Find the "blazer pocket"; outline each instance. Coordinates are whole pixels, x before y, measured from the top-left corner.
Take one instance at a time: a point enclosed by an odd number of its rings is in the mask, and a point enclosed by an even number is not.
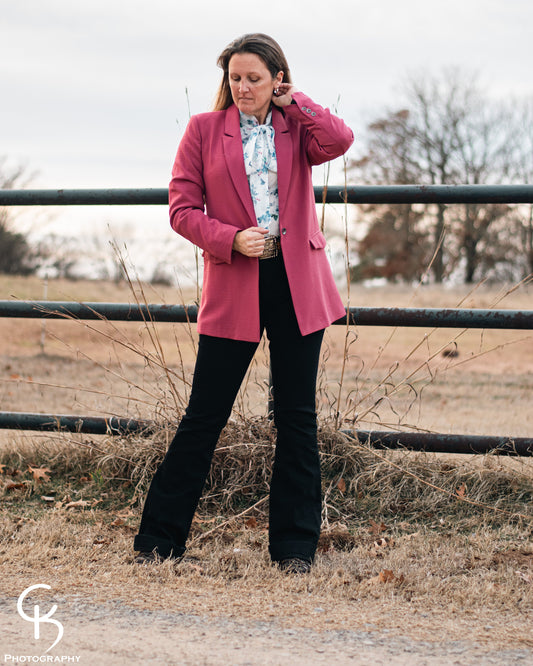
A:
[[[326,239],[321,231],[319,230],[312,235],[309,239],[310,246],[314,249],[324,249],[327,243]]]

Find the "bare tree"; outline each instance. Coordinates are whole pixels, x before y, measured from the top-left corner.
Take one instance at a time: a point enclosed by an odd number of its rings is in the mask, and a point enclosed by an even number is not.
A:
[[[463,76],[456,68],[445,72],[440,79],[423,74],[408,79],[405,90],[411,117],[414,149],[420,160],[421,176],[418,182],[434,185],[458,183],[458,167],[456,159],[457,135],[457,128],[464,121],[471,98],[474,94],[473,82],[464,80]],[[435,222],[433,228],[433,248],[434,256],[432,268],[435,281],[439,283],[445,278],[444,252],[444,237],[446,229],[445,213],[446,206],[439,203],[436,207]]]
[[[410,204],[364,205],[365,217],[370,220],[368,232],[359,244],[360,264],[351,271],[354,279],[384,277],[390,280],[411,280],[420,277],[421,269],[428,259],[429,249],[427,241],[427,231],[421,224],[423,216],[420,209]],[[387,115],[371,123],[368,128],[367,152],[363,158],[351,162],[349,169],[357,174],[357,180],[377,184],[408,184],[419,181],[422,173],[418,159],[409,111],[405,109]]]
[[[448,69],[439,77],[422,73],[408,79],[404,86],[404,104],[401,111],[392,113],[370,125],[367,152],[363,159],[352,165],[368,182],[401,184],[416,183],[432,185],[475,184],[493,184],[511,181],[512,144],[516,137],[516,126],[508,109],[490,99],[481,91],[475,76],[469,76],[458,69]],[[464,278],[467,283],[473,280],[477,270],[483,263],[483,253],[495,254],[487,243],[491,226],[509,215],[510,207],[485,205],[450,207],[440,204],[425,207],[425,232],[431,234],[429,254],[433,256],[432,270],[435,281],[440,283],[459,262],[464,262]],[[424,229],[424,222],[418,221],[418,230]]]

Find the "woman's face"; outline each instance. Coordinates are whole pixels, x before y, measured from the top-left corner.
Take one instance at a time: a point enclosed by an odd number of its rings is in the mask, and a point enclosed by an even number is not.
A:
[[[274,89],[282,82],[284,72],[279,72],[277,77],[273,79],[264,61],[254,53],[239,53],[232,56],[229,62],[228,72],[230,88],[234,103],[243,113],[255,116],[259,123],[264,123],[271,103]]]

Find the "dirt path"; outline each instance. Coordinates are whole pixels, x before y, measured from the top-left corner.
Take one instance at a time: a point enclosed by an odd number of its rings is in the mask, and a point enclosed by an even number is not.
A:
[[[533,651],[529,649],[492,649],[470,642],[452,640],[436,642],[414,640],[406,636],[388,636],[386,631],[378,632],[370,626],[357,630],[317,631],[310,629],[284,627],[275,622],[239,621],[222,617],[214,618],[186,613],[138,610],[119,602],[93,605],[80,598],[57,599],[58,609],[54,617],[64,624],[64,637],[48,654],[44,652],[55,639],[57,631],[55,626],[42,624],[40,640],[33,639],[33,623],[24,621],[17,613],[15,598],[0,601],[0,621],[2,640],[0,663],[28,663],[50,663],[53,656],[55,663],[78,663],[88,665],[138,666],[146,664],[199,666],[205,664],[262,665],[288,664],[295,666],[327,663],[389,665],[407,664],[416,666],[425,664],[437,666],[453,664],[467,665],[500,664],[519,666],[533,663]],[[43,607],[40,612],[42,616],[51,609]]]

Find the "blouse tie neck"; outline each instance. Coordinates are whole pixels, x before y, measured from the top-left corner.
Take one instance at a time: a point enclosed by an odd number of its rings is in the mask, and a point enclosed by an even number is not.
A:
[[[258,174],[266,175],[270,169],[272,171],[277,171],[277,167],[274,140],[274,129],[271,123],[272,112],[270,112],[266,120],[265,124],[258,124],[255,117],[242,114],[241,119],[241,128],[243,143],[244,160],[247,175]]]

